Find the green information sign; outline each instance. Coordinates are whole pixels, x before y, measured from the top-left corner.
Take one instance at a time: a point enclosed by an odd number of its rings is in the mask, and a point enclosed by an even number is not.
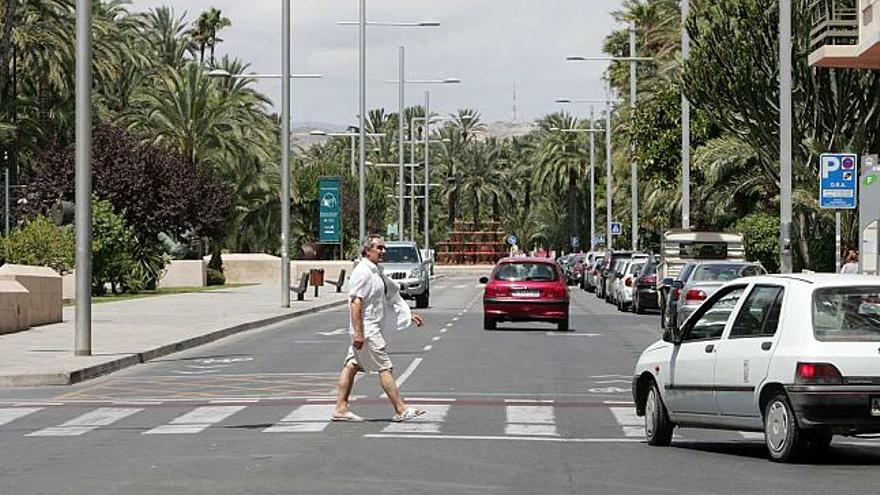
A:
[[[320,178],[319,183],[320,239],[321,244],[341,244],[341,179],[337,178]]]

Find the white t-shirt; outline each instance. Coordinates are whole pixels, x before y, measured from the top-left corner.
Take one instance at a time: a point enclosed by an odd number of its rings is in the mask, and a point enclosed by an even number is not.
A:
[[[362,259],[352,272],[349,295],[351,300],[359,297],[363,302],[363,328],[365,338],[381,334],[381,324],[384,317],[385,305],[385,283],[380,268],[375,264],[366,258]],[[349,333],[354,335],[354,324],[350,322]]]
[[[851,262],[845,264],[841,267],[840,274],[859,274],[859,266],[858,262]]]

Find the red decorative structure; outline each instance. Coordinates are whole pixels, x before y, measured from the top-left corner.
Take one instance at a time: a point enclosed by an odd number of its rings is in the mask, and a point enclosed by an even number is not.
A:
[[[438,259],[440,264],[461,265],[494,264],[499,260],[508,256],[509,247],[505,241],[506,235],[498,222],[483,222],[483,230],[476,231],[473,222],[456,221],[454,230],[447,241],[438,243]]]

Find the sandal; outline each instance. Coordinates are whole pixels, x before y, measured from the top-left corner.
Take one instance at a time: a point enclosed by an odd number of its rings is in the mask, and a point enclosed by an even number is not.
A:
[[[365,419],[357,415],[350,411],[346,411],[344,414],[336,416],[335,414],[331,415],[331,421],[344,422],[363,422]]]
[[[414,419],[425,414],[426,411],[409,407],[401,414],[394,415],[393,422],[403,422]]]

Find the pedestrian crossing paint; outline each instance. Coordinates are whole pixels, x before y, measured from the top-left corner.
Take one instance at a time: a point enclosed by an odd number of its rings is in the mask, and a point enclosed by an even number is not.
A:
[[[0,408],[0,426],[10,423],[13,421],[42,410],[42,408],[28,408],[21,407],[17,408]]]
[[[206,406],[198,408],[171,421],[169,424],[163,425],[143,433],[147,435],[152,434],[194,434],[199,433],[213,425],[220,422],[245,408],[247,406]]]
[[[613,407],[609,408],[618,423],[622,428],[625,437],[640,437],[644,435],[644,420],[645,419],[638,417],[633,407]]]
[[[558,436],[556,428],[554,409],[552,406],[530,406],[508,405],[506,411],[507,424],[505,430],[506,435],[551,436]]]
[[[308,404],[299,407],[285,417],[279,422],[263,431],[266,433],[287,433],[322,432],[330,423],[330,419],[335,406],[331,404]]]
[[[100,427],[106,427],[120,420],[144,410],[141,408],[100,408],[93,411],[86,413],[71,420],[59,426],[46,428],[26,435],[33,437],[56,437],[79,436],[94,430]]]
[[[448,404],[434,404],[421,406],[418,408],[427,412],[423,415],[406,422],[392,423],[385,427],[381,433],[420,433],[424,434],[437,433],[441,432],[440,428],[444,422],[450,407]]]

